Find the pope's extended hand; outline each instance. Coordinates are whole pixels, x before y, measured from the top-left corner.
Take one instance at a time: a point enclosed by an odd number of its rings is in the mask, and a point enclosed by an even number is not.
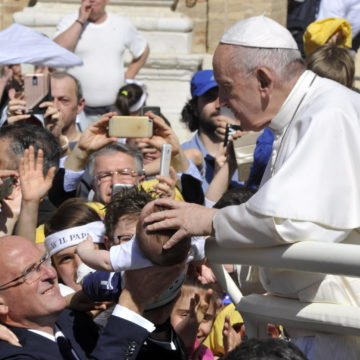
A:
[[[170,248],[183,239],[190,236],[211,235],[213,229],[212,224],[213,218],[217,210],[204,207],[196,204],[192,204],[168,199],[159,199],[154,201],[156,205],[165,209],[159,212],[156,212],[146,217],[144,221],[146,225],[147,230],[154,232],[159,230],[172,229],[177,230],[169,240],[162,248],[166,249]]]

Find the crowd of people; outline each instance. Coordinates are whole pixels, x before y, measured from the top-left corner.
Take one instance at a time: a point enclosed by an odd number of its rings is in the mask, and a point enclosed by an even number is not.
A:
[[[205,244],[208,237],[214,238],[219,245],[239,252],[246,248],[270,247],[302,241],[359,243],[360,211],[356,200],[360,181],[357,134],[360,126],[360,96],[354,85],[355,68],[348,22],[344,19],[319,20],[307,28],[304,38],[305,59],[289,30],[268,17],[258,16],[238,21],[224,33],[214,54],[212,70],[198,70],[189,83],[191,97],[182,110],[181,121],[192,133],[191,138],[182,143],[159,107],[147,107],[148,90],[145,83],[134,79],[149,57],[150,49],[145,39],[128,19],[108,13],[105,0],[82,0],[77,14],[71,14],[60,21],[53,41],[80,56],[84,64],[67,71],[39,66],[34,70],[48,81],[51,96],[39,99],[40,105],[30,111],[21,64],[3,65],[0,81],[0,107],[0,359],[177,359],[181,360],[242,359],[359,359],[360,339],[355,336],[330,335],[268,324],[269,339],[248,339],[243,318],[218,282],[206,258]],[[266,293],[307,302],[332,303],[359,307],[360,280],[341,276],[223,264],[244,293]],[[117,115],[126,116],[129,123],[137,116],[146,116],[152,123],[153,131],[150,137],[115,137],[109,135],[109,124]],[[234,141],[253,131],[259,131],[249,176],[244,180],[234,152]],[[163,144],[171,145],[170,168],[168,174],[161,173]],[[133,59],[125,72],[123,57],[125,49],[130,50]],[[225,144],[230,125],[240,125]],[[317,25],[324,27],[321,37]]]

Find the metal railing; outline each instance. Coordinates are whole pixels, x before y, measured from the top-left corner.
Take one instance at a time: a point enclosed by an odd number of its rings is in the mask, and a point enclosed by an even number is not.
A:
[[[356,277],[360,277],[360,246],[340,243],[311,242],[307,241],[286,245],[262,248],[244,249],[225,248],[218,245],[215,240],[210,238],[206,243],[206,255],[215,274],[220,284],[229,295],[243,316],[246,326],[248,337],[266,337],[266,324],[270,322],[315,331],[353,335],[360,335],[360,308],[333,304],[304,303],[297,300],[286,299],[279,297],[254,294],[253,295],[243,296],[236,284],[221,264],[237,264],[286,269]]]

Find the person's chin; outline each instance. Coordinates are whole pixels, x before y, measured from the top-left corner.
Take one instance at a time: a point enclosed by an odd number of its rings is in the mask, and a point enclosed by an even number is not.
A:
[[[109,203],[111,199],[112,193],[107,194],[103,195],[102,195],[99,200],[102,204],[107,204]]]

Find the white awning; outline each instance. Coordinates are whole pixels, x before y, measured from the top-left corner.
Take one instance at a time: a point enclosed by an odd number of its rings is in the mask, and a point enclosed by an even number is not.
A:
[[[21,64],[29,64],[59,68],[70,67],[82,64],[82,60],[78,56],[57,44],[45,35],[25,26],[17,24],[14,24],[0,32],[0,65]]]

